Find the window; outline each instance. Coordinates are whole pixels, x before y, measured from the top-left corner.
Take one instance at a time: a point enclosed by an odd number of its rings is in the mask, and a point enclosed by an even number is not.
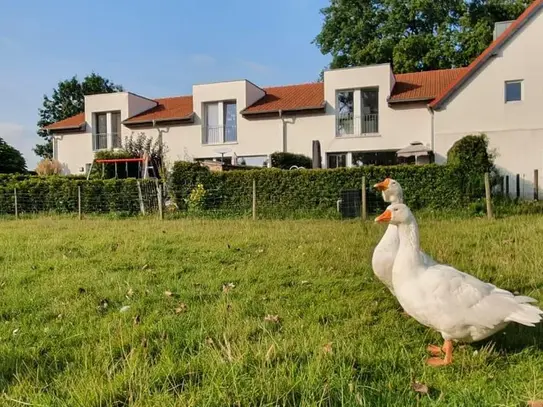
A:
[[[368,165],[375,165],[379,166],[386,165],[397,165],[397,157],[395,151],[375,151],[365,152],[359,151],[361,152],[352,152],[352,161],[353,165],[357,166]]]
[[[229,101],[225,102],[204,103],[204,119],[203,144],[213,144],[232,143],[237,141],[237,106],[235,101]]]
[[[361,92],[362,126],[362,134],[378,133],[378,115],[379,111],[378,96],[378,89],[362,89]]]
[[[337,127],[337,135],[354,135],[354,90],[344,90],[342,91],[338,91],[336,95],[336,107],[337,113],[336,117]]]
[[[96,113],[96,129],[94,133],[95,138],[94,149],[97,150],[103,149],[107,149],[107,113]]]
[[[330,168],[335,168],[346,167],[346,162],[347,154],[345,153],[337,153],[333,154],[328,154],[328,163],[327,167]]]
[[[93,150],[99,150],[111,148],[121,148],[121,115],[119,111],[114,112],[102,112],[94,114],[93,141]]]
[[[225,133],[224,142],[237,142],[237,121],[236,102],[226,102],[223,104],[224,110]]]
[[[336,136],[361,136],[369,134],[375,134],[379,132],[379,93],[378,88],[364,88],[366,89],[344,90],[336,92]]]
[[[112,128],[111,132],[112,142],[112,147],[115,148],[121,148],[121,117],[120,112],[114,112],[112,113],[111,114],[111,124]]]
[[[520,101],[522,100],[522,81],[506,81],[505,84],[505,103],[509,102]]]

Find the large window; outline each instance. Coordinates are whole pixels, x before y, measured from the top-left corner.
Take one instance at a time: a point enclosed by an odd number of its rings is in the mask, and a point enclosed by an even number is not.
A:
[[[121,117],[120,112],[115,112],[111,113],[111,124],[112,130],[111,128],[112,147],[115,148],[121,148],[122,143],[121,142]]]
[[[330,168],[335,168],[346,167],[347,165],[347,154],[345,153],[332,153],[327,155],[328,159],[327,167]]]
[[[378,133],[379,129],[378,124],[379,109],[378,96],[378,89],[362,89],[361,92],[361,116],[362,134],[371,134]]]
[[[354,90],[345,90],[337,92],[336,97],[336,103],[337,111],[336,115],[337,129],[337,135],[354,135],[354,124],[355,120],[354,111]]]
[[[375,134],[379,132],[379,93],[378,88],[366,88],[362,89],[344,90],[336,92],[336,134],[338,137],[345,136],[362,136],[371,134]]]
[[[223,102],[204,103],[204,117],[203,144],[213,144],[232,143],[237,142],[237,106],[235,101],[227,101]]]
[[[107,113],[98,113],[95,120],[96,122],[96,128],[94,134],[95,143],[94,144],[94,149],[96,150],[107,149]]]
[[[93,150],[99,150],[111,148],[120,148],[122,144],[121,139],[121,133],[122,129],[121,120],[121,115],[119,111],[114,112],[102,112],[94,114],[93,143]]]
[[[397,157],[395,151],[373,151],[369,152],[352,152],[352,160],[353,166],[378,165],[376,166],[391,165],[396,165],[398,162]]]

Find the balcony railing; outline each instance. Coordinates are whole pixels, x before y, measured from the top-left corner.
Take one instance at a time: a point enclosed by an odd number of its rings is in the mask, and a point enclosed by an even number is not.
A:
[[[93,142],[94,150],[98,150],[107,149],[107,141],[108,137],[107,133],[98,133],[93,135]]]
[[[112,140],[112,148],[121,148],[122,146],[121,134],[119,133],[113,133],[111,134]]]
[[[111,148],[121,148],[122,146],[121,133],[98,133],[93,135],[93,142],[94,150],[99,150]],[[108,140],[111,136],[111,146],[108,146]]]
[[[338,114],[336,117],[336,137],[349,136],[364,136],[379,133],[379,114],[372,114],[357,116],[350,114]]]
[[[237,142],[237,126],[229,126],[216,125],[212,126],[203,126],[203,130],[202,141],[203,144],[221,144],[226,143]]]

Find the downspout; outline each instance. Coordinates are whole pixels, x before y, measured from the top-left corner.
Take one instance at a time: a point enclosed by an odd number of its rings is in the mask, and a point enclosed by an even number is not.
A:
[[[279,112],[279,117],[281,121],[281,125],[282,145],[282,150],[283,152],[287,152],[287,148],[286,131],[286,124],[284,120],[283,115],[282,109],[280,109]]]
[[[431,117],[431,130],[430,128],[431,134],[431,149],[434,156],[434,163],[435,161],[435,122],[434,111],[430,106],[428,107]]]

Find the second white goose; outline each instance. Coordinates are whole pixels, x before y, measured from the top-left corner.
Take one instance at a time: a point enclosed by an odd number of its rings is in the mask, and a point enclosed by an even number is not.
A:
[[[372,258],[372,268],[376,276],[391,292],[394,296],[394,289],[392,285],[392,270],[395,258],[398,252],[399,246],[399,239],[397,226],[393,224],[389,224],[383,236],[374,250]],[[384,202],[393,204],[398,203],[403,203],[403,191],[398,181],[387,177],[385,180],[374,185],[377,190],[381,191]],[[424,252],[420,251],[420,255],[424,264],[432,265],[437,263]]]

